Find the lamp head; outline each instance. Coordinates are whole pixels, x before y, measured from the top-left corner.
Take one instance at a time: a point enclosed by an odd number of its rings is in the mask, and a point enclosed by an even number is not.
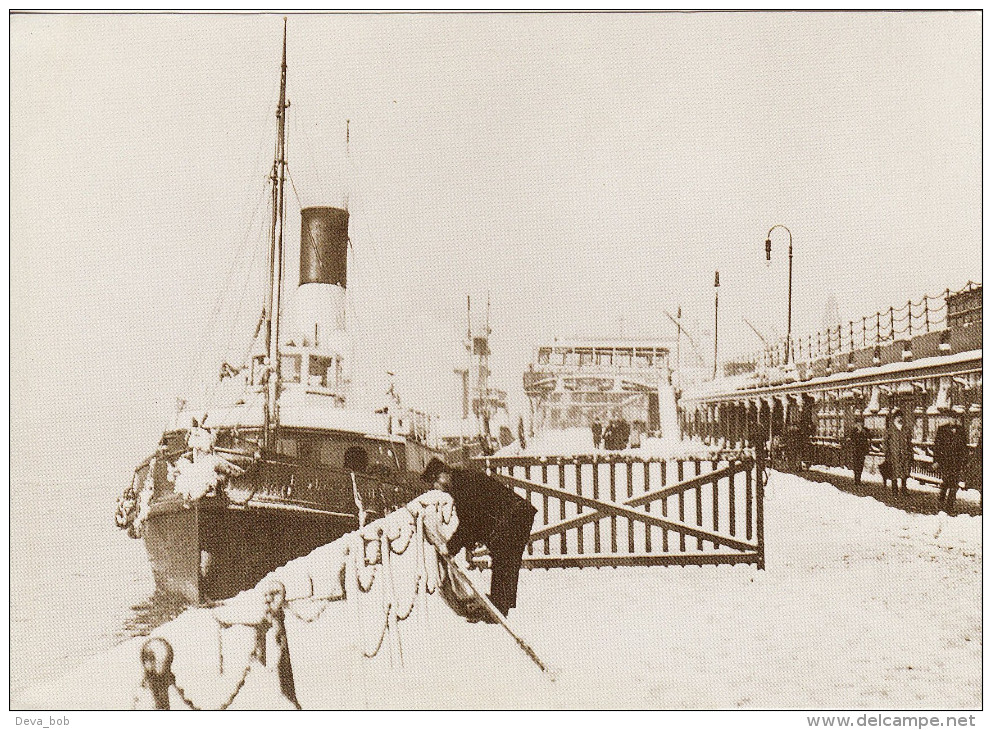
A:
[[[770,263],[771,259],[771,240],[769,237],[765,242],[766,263]]]

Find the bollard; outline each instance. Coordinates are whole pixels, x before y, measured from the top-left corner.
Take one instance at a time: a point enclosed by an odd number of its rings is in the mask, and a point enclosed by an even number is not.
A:
[[[172,664],[174,656],[173,649],[169,642],[162,638],[152,638],[145,642],[140,653],[140,658],[144,672],[143,680],[134,699],[133,709],[170,710],[169,690],[175,683],[175,678],[172,672]]]
[[[281,691],[284,697],[292,703],[296,708],[300,709],[295,690],[295,685],[285,626],[285,614],[286,590],[284,585],[275,579],[265,584],[264,595],[266,614],[264,620],[257,626],[255,655],[263,666],[267,666],[270,658],[275,664]],[[267,635],[270,629],[273,633],[273,653],[277,656],[269,657],[267,651]]]

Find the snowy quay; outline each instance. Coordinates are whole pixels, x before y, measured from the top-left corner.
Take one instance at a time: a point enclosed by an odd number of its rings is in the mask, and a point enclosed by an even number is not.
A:
[[[522,572],[518,606],[508,623],[553,672],[543,672],[502,626],[466,622],[443,596],[444,576],[431,543],[445,536],[445,504],[434,495],[387,524],[372,524],[275,571],[286,592],[283,649],[269,630],[259,660],[259,625],[271,579],[221,606],[192,608],[151,634],[168,640],[174,650],[172,707],[290,708],[274,656],[289,656],[297,703],[303,708],[977,708],[981,706],[981,516],[914,513],[840,491],[818,480],[771,471],[764,489],[765,570],[749,565],[531,569]],[[129,708],[142,696],[142,636],[86,662],[57,683],[35,689],[26,708]],[[470,579],[485,591],[487,572],[469,571]]]

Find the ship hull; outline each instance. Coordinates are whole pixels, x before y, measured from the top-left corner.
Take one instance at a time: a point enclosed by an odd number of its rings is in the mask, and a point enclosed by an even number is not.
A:
[[[192,462],[181,462],[182,454],[188,454],[186,432],[172,431],[164,434],[162,450],[136,469],[131,492],[135,505],[144,489],[151,489],[148,511],[135,533],[143,536],[158,591],[178,596],[191,603],[224,599],[252,587],[273,570],[359,527],[361,513],[368,522],[401,507],[425,489],[417,473],[406,470],[410,466],[418,471],[436,454],[430,449],[388,437],[378,438],[353,432],[282,427],[278,444],[283,449],[261,460],[231,449],[237,442],[232,432],[221,429],[215,436],[217,451],[209,458],[240,468],[238,475],[225,476],[198,498],[191,498],[189,477],[181,484],[176,470],[189,469]],[[347,457],[358,459],[345,470]]]
[[[235,505],[220,499],[207,499],[191,506],[179,504],[158,505],[146,522],[144,540],[152,567],[158,591],[180,596],[190,603],[224,599],[255,585],[270,572],[293,559],[302,556],[356,528],[358,523],[354,517],[276,504],[247,507]]]

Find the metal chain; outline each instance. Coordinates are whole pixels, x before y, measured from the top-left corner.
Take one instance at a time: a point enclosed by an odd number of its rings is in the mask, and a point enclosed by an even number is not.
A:
[[[304,616],[297,612],[292,606],[290,602],[286,602],[286,608],[289,609],[289,613],[301,622],[309,624],[317,621],[330,604],[339,599],[327,598],[322,598],[308,597],[305,599],[312,603],[321,602],[322,606],[315,614],[309,617]]]
[[[171,685],[175,688],[181,699],[190,709],[198,711],[202,710],[202,708],[198,707],[190,700],[188,698],[184,690],[175,682]]]
[[[905,333],[912,325],[913,320],[926,322],[925,332],[932,331],[940,325],[947,325],[946,311],[948,298],[965,292],[972,291],[979,286],[970,281],[954,292],[948,289],[937,295],[924,294],[918,302],[908,301],[905,306],[886,310],[890,315],[887,327],[880,327],[877,322],[873,327],[868,321],[869,317],[862,318],[862,336],[863,344],[874,335],[874,339],[878,342],[894,339],[896,335]],[[825,334],[827,347],[832,350],[833,338],[833,328],[816,332],[817,343],[816,349],[812,347],[812,335],[808,336],[807,358],[811,359],[815,355],[823,355],[823,346],[819,343]],[[774,353],[767,348],[761,355],[751,358],[756,362],[772,363]],[[894,323],[905,323],[904,328],[897,328],[890,325]],[[800,353],[802,348],[793,348],[794,352]],[[876,315],[876,321],[883,312],[880,310]],[[845,350],[842,344],[837,351]],[[914,312],[915,307],[923,310]]]
[[[255,656],[254,652],[249,659],[241,678],[227,701],[222,704],[218,709],[222,711],[227,709],[233,702],[245,684],[248,676],[252,668]]]

